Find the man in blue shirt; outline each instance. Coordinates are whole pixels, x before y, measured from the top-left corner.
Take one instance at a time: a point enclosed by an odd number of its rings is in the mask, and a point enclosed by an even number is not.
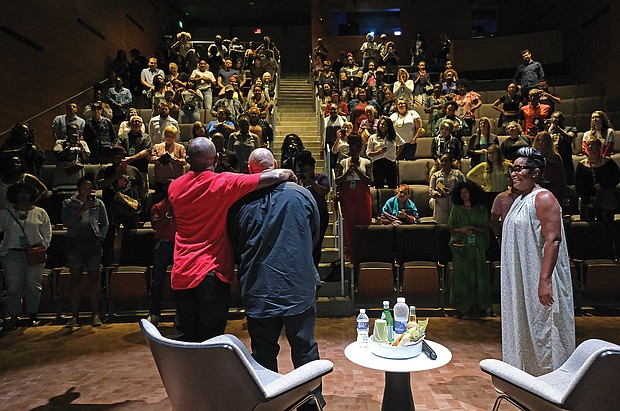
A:
[[[115,76],[115,87],[108,89],[107,95],[107,99],[113,111],[112,123],[118,124],[124,120],[131,105],[133,97],[129,89],[123,87],[123,79],[119,76]]]
[[[247,195],[233,206],[228,215],[228,228],[237,261],[241,296],[246,313],[253,357],[264,367],[277,372],[278,339],[283,326],[290,346],[293,365],[297,368],[319,358],[318,346],[314,336],[316,313],[316,290],[321,281],[313,262],[313,248],[318,240],[320,229],[320,220],[318,208],[312,194],[305,188],[295,183],[286,182],[273,187],[257,191]],[[251,153],[248,166],[251,174],[260,173],[277,168],[277,163],[270,151],[260,147]],[[319,388],[316,393],[320,403],[325,404]]]
[[[521,55],[524,62],[517,69],[513,81],[514,84],[520,85],[521,89],[521,94],[525,99],[529,101],[529,91],[532,89],[537,87],[540,82],[545,80],[544,70],[541,64],[533,60],[530,51],[526,49],[521,52]]]

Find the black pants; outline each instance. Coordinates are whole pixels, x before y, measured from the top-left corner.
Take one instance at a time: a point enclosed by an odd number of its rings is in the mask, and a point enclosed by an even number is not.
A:
[[[413,144],[409,143],[404,144],[404,145],[403,149],[400,154],[399,159],[404,160],[414,160],[417,148],[417,143]]]
[[[314,331],[316,319],[316,307],[314,302],[311,307],[299,315],[269,318],[255,318],[247,316],[248,330],[251,340],[252,356],[261,365],[273,371],[278,372],[277,358],[280,348],[278,341],[283,326],[284,326],[287,339],[291,348],[291,356],[294,368],[298,368],[307,363],[320,358],[318,347],[314,335]],[[321,391],[321,385],[314,393],[322,404],[325,404]]]
[[[152,275],[149,293],[150,297],[150,314],[161,315],[161,301],[163,292],[163,288],[168,266],[173,264],[174,241],[163,241],[161,240],[157,242],[153,251],[153,264]]]
[[[397,184],[397,170],[396,163],[385,158],[383,158],[373,162],[372,167],[374,183],[374,187],[377,189],[383,188],[386,184],[388,188],[396,188]]]
[[[113,212],[109,215],[110,223],[109,228],[106,236],[103,242],[103,250],[102,265],[105,267],[109,267],[114,264],[115,260],[114,255],[114,245],[119,226],[122,224],[125,229],[134,229],[138,228],[138,215],[132,216],[123,216]]]
[[[177,309],[176,314],[176,339],[188,342],[201,342],[216,336],[224,334],[231,294],[230,284],[222,281],[211,271],[195,288],[183,290],[174,290],[173,292]]]

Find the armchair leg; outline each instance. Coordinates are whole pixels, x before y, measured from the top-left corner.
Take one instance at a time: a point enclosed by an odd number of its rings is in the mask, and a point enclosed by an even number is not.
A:
[[[320,406],[320,402],[314,393],[310,393],[305,397],[286,410],[287,411],[291,411],[298,410],[302,405],[306,404],[310,404],[310,402],[313,402],[316,407],[316,411],[322,411],[323,409],[321,405]]]
[[[525,407],[517,402],[507,395],[506,394],[502,394],[497,397],[497,398],[494,404],[493,410],[491,411],[498,411],[502,400],[505,400],[517,408],[522,411],[531,411]]]

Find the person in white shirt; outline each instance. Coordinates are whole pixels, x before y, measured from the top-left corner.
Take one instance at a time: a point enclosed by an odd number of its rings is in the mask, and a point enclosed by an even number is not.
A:
[[[143,94],[147,94],[149,90],[154,89],[154,80],[155,76],[160,75],[162,78],[166,76],[163,71],[157,67],[158,61],[156,57],[152,56],[148,60],[148,68],[142,70],[141,75],[141,83],[143,87]]]
[[[417,147],[417,139],[424,134],[425,130],[422,126],[422,121],[420,115],[415,111],[409,109],[409,105],[407,100],[400,98],[397,102],[397,111],[390,116],[390,118],[394,124],[396,134],[405,141],[405,145],[401,153],[400,159],[409,160],[414,160]]]
[[[195,81],[197,85],[197,90],[201,92],[203,96],[202,107],[204,109],[210,110],[212,107],[213,99],[212,88],[216,81],[214,74],[209,70],[209,66],[205,59],[201,59],[197,68],[191,74],[190,79]]]
[[[396,188],[398,171],[397,170],[396,160],[406,142],[395,132],[392,120],[388,117],[382,116],[379,121],[377,133],[370,136],[366,149],[366,154],[371,160],[374,179],[374,185],[377,189],[382,188],[387,184],[388,188]]]
[[[170,108],[167,102],[160,102],[158,108],[158,113],[160,114],[154,117],[150,120],[148,129],[151,140],[153,144],[157,144],[164,141],[164,131],[166,127],[170,125],[174,126],[179,131],[179,126],[177,121],[169,115],[170,113]],[[177,132],[176,140],[178,141],[180,138],[180,132]]]

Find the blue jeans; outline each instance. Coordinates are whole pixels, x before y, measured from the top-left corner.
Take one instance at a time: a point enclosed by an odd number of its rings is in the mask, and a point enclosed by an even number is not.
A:
[[[26,261],[25,251],[9,250],[1,259],[4,270],[5,283],[8,291],[7,308],[7,316],[14,316],[19,315],[22,311],[22,299],[25,299],[25,311],[29,314],[35,314],[38,312],[42,288],[43,269],[45,264],[29,265]]]
[[[212,107],[213,99],[212,89],[210,87],[209,89],[205,89],[199,90],[202,94],[203,95],[202,108],[210,111]]]
[[[180,111],[181,113],[182,124],[192,124],[200,120],[201,117],[200,112],[197,107],[193,110],[194,111],[181,109]]]
[[[150,313],[152,314],[161,315],[161,300],[163,292],[163,288],[168,266],[173,263],[174,242],[160,240],[157,242],[153,252],[153,267],[150,288]]]

